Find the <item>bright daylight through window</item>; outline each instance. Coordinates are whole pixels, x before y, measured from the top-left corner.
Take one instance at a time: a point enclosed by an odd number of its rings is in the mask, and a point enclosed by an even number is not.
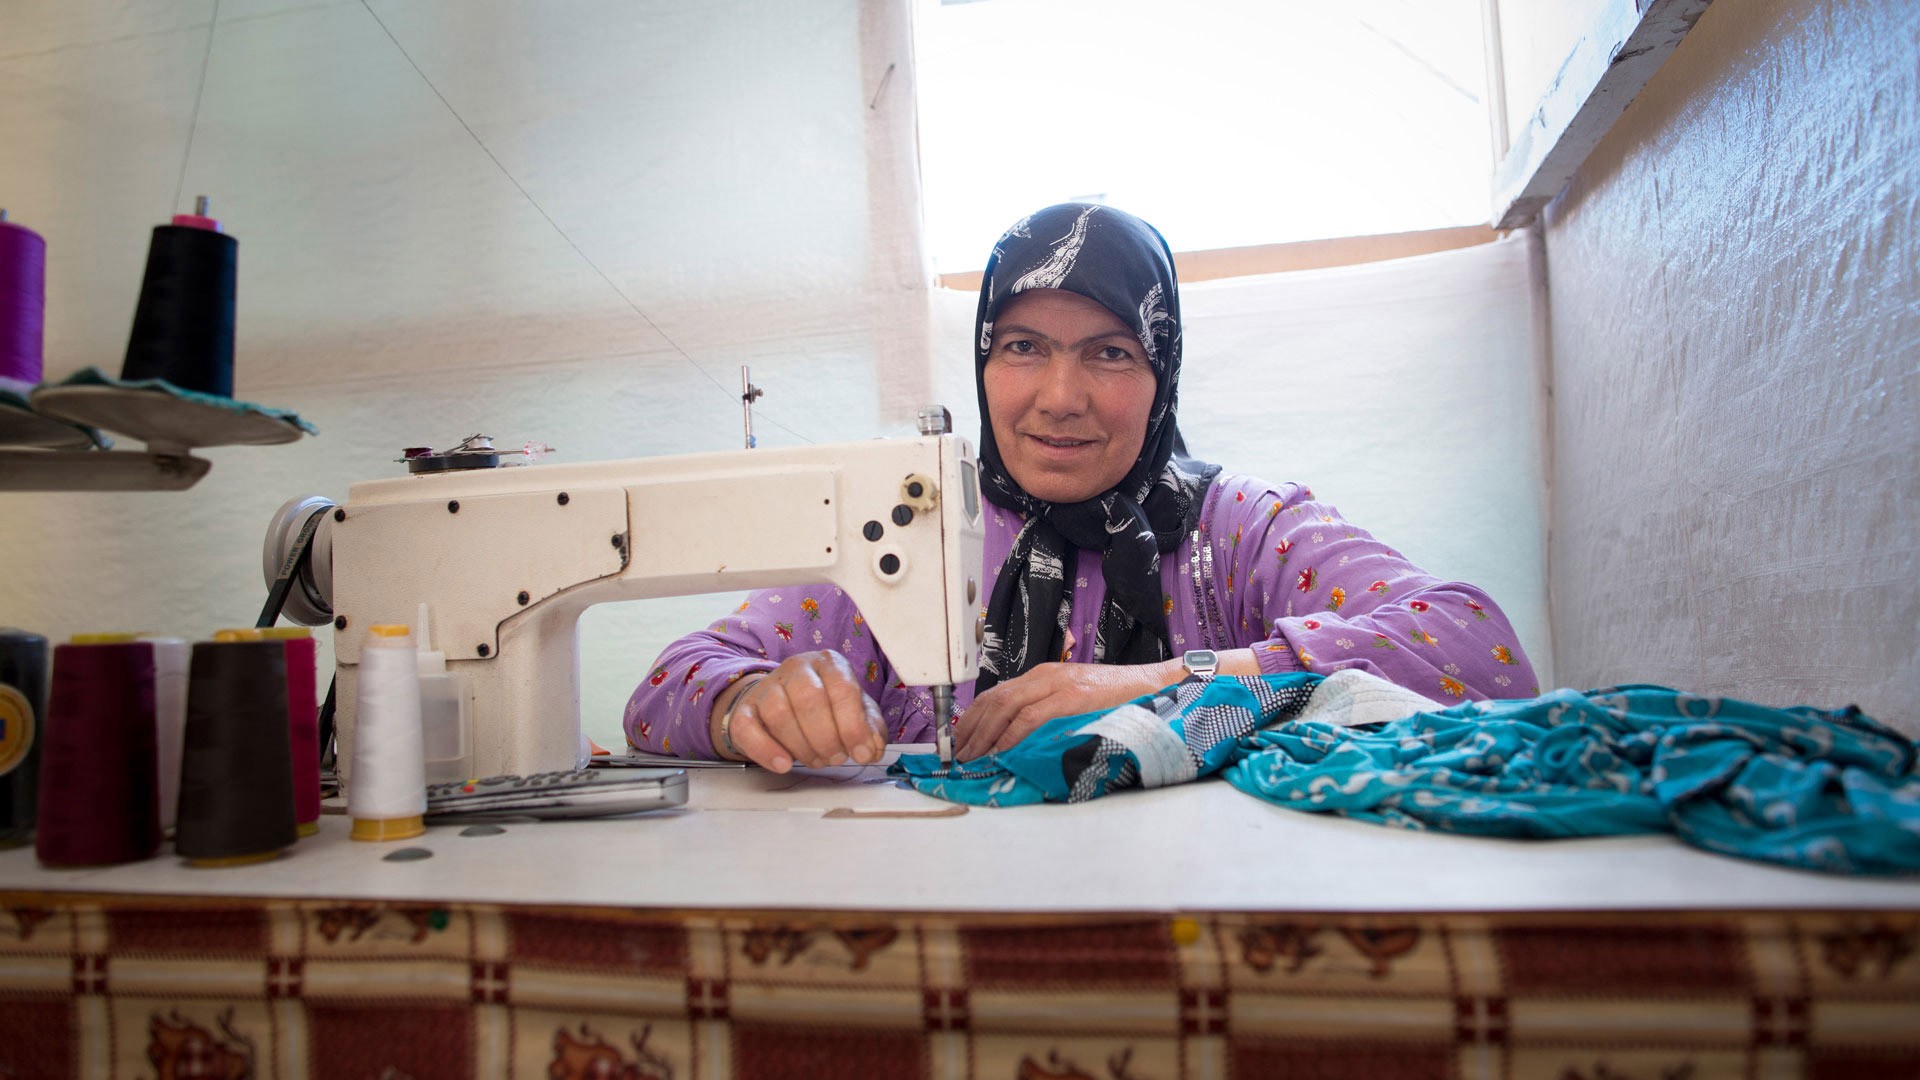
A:
[[[1024,213],[1054,202],[1078,198],[1116,205],[1157,224],[1176,250],[1200,250],[1486,223],[1490,158],[1479,0],[1387,0],[1334,4],[1287,0],[1190,0],[1177,4],[1137,0],[924,0],[917,9],[916,42],[926,223],[938,272],[979,270],[991,238]]]

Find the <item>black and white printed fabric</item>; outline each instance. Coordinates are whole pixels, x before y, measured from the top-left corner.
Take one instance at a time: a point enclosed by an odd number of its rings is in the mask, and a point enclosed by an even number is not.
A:
[[[1171,651],[1160,586],[1160,557],[1176,549],[1194,525],[1207,487],[1221,467],[1189,458],[1176,422],[1182,327],[1171,249],[1153,226],[1122,211],[1099,205],[1068,203],[1045,208],[1013,225],[995,247],[985,269],[976,320],[976,384],[982,421],[980,460],[983,492],[990,502],[1026,515],[989,601],[976,694],[1062,655],[1067,632],[1069,555],[1076,549],[1100,550],[1107,595],[1096,628],[1092,659],[1101,664],[1145,664],[1169,658]],[[982,375],[992,347],[994,319],[1007,299],[1032,288],[1071,291],[1099,303],[1134,329],[1155,375],[1156,389],[1141,453],[1119,485],[1087,501],[1069,504],[1042,501],[1025,492],[1006,470],[994,437]]]

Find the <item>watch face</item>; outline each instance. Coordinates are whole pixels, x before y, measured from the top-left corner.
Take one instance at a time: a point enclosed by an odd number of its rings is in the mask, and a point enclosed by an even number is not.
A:
[[[1191,671],[1197,674],[1212,674],[1217,666],[1217,654],[1210,650],[1192,650],[1185,653],[1183,657],[1183,663]]]

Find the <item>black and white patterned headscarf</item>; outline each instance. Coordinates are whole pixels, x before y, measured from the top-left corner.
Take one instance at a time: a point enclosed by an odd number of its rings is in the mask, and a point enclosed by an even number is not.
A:
[[[1048,207],[1016,223],[997,243],[985,269],[976,322],[976,381],[982,424],[980,457],[982,490],[989,501],[1027,516],[990,597],[977,693],[1062,655],[1067,627],[1069,554],[1078,548],[1102,551],[1107,597],[1096,625],[1093,658],[1098,663],[1143,665],[1172,655],[1160,586],[1160,556],[1177,548],[1199,514],[1205,489],[1221,468],[1188,458],[1176,421],[1181,329],[1177,285],[1170,249],[1155,228],[1129,214],[1103,206],[1071,203]],[[1018,292],[1042,288],[1074,292],[1102,305],[1136,332],[1157,382],[1142,450],[1127,475],[1111,490],[1078,504],[1049,503],[1031,496],[1008,474],[995,441],[982,375],[992,346],[993,322],[1003,304]]]

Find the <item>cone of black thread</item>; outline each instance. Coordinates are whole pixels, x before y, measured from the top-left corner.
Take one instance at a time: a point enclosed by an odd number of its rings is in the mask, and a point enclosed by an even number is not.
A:
[[[46,715],[49,647],[46,637],[13,628],[0,628],[0,687],[11,687],[13,695],[0,688],[0,849],[24,843],[32,831],[36,818],[40,747]]]
[[[155,226],[122,372],[123,380],[162,379],[178,388],[229,398],[233,392],[237,243],[233,237],[209,229],[178,225]]]
[[[280,640],[196,643],[192,653],[175,844],[176,853],[193,860],[225,860],[267,855],[294,844],[297,837],[291,773],[284,644]]]
[[[161,839],[158,809],[154,647],[150,642],[63,644],[54,649],[45,727],[42,737],[35,846],[38,859],[49,866],[93,866],[132,862],[153,856]]]

